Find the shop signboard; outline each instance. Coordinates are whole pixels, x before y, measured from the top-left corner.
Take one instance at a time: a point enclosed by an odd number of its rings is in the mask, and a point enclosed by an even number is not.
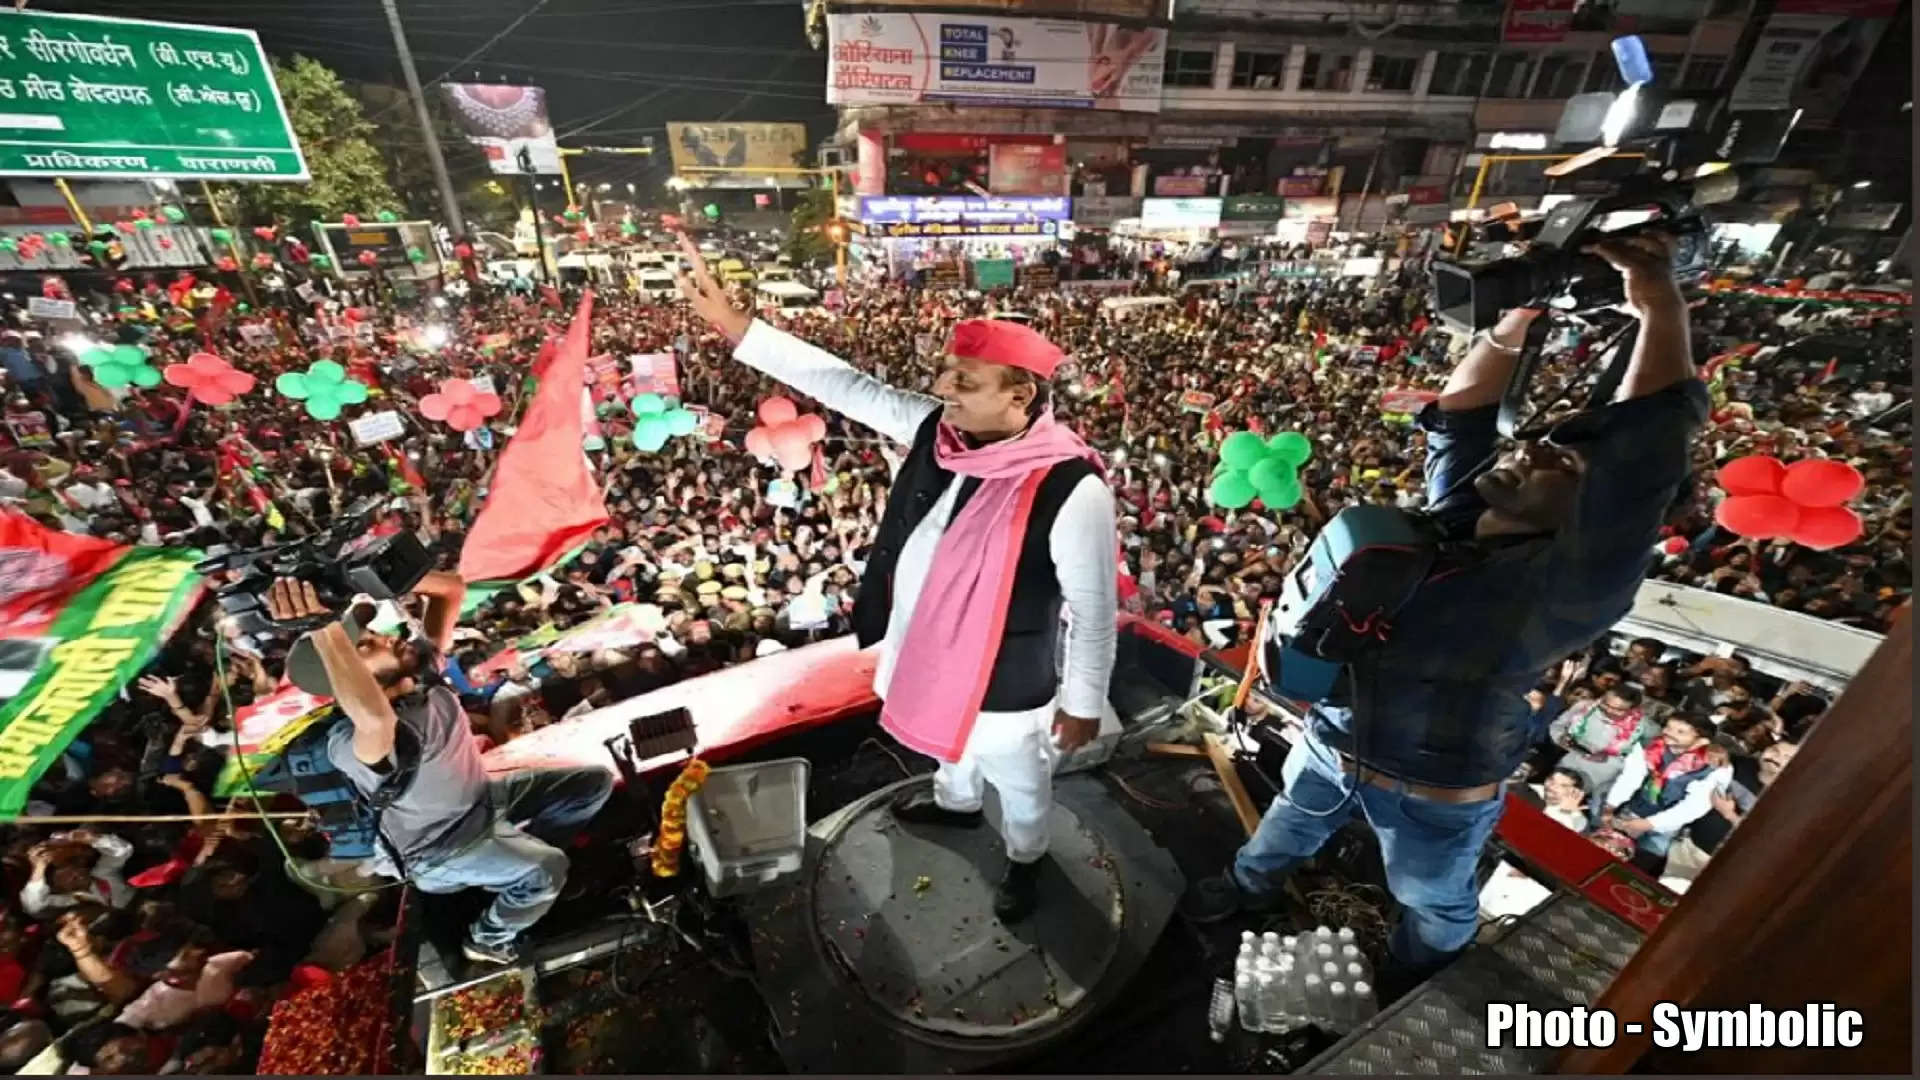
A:
[[[1325,176],[1289,176],[1279,181],[1279,194],[1289,199],[1320,195],[1325,184]]]
[[[1285,201],[1283,197],[1272,195],[1235,195],[1222,198],[1220,229],[1220,235],[1247,237],[1264,235],[1283,217]]]
[[[1338,199],[1332,196],[1317,196],[1286,199],[1282,216],[1288,220],[1333,220],[1338,214]]]
[[[1142,200],[1141,223],[1144,229],[1214,229],[1221,223],[1221,198],[1209,198],[1147,198]]]
[[[1077,196],[1072,199],[1071,217],[1076,226],[1084,228],[1110,228],[1120,219],[1139,216],[1141,199],[1131,196]]]
[[[1166,175],[1157,177],[1153,181],[1153,195],[1164,197],[1193,197],[1204,196],[1207,192],[1208,176]]]
[[[1058,195],[1065,192],[1067,184],[1066,146],[1064,142],[1037,145],[1029,143],[997,141],[991,144],[989,152],[989,186],[995,195]]]
[[[898,237],[1053,236],[1069,215],[1069,200],[1062,196],[860,196],[857,214],[868,235]]]
[[[829,51],[826,97],[828,104],[844,106],[937,103],[1159,112],[1167,31],[1157,27],[1120,26],[1112,23],[1003,16],[988,12],[957,14],[886,11],[842,11],[827,15]]]
[[[11,9],[0,13],[0,133],[0,175],[140,179],[214,179],[260,181],[307,181],[310,173],[258,38],[252,30]]]
[[[974,284],[977,289],[1010,288],[1015,284],[1015,262],[1010,259],[978,259],[973,261]]]
[[[1018,276],[1020,285],[1027,288],[1041,290],[1051,290],[1059,286],[1058,271],[1056,267],[1044,264],[1036,264],[1019,268]]]
[[[1781,0],[1770,15],[1730,96],[1728,107],[1735,112],[1801,109],[1800,124],[1817,127],[1833,123],[1899,5],[1897,0]]]
[[[926,270],[926,282],[928,287],[936,289],[958,289],[966,287],[961,265],[957,262],[948,261],[933,264]]]
[[[1509,0],[1505,15],[1502,35],[1504,42],[1511,44],[1529,44],[1556,43],[1564,40],[1572,24],[1577,0]]]

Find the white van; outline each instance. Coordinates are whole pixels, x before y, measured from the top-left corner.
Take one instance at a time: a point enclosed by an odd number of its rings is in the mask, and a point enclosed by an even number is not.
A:
[[[814,310],[818,308],[819,292],[793,281],[761,282],[756,288],[756,299],[759,307],[784,312]]]
[[[639,270],[636,275],[637,289],[643,295],[652,300],[669,300],[679,295],[675,275],[666,269],[648,268]]]

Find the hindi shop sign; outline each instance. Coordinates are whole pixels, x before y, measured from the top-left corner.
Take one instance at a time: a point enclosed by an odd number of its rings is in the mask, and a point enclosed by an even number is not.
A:
[[[249,30],[30,11],[0,11],[0,175],[266,181],[306,181],[310,175],[257,35]]]
[[[1056,236],[1060,222],[1069,218],[1071,200],[1062,196],[862,196],[858,198],[858,218],[870,235],[905,237],[942,236]]]

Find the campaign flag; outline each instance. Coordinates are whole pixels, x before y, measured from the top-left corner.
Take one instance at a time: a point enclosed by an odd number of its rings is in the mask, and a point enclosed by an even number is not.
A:
[[[86,725],[153,657],[164,640],[192,607],[203,585],[193,568],[202,555],[193,549],[130,547],[47,529],[24,515],[0,508],[0,821],[18,817],[34,784]]]
[[[627,357],[632,369],[630,397],[645,393],[653,393],[678,399],[681,395],[675,354],[671,352],[634,354]]]
[[[477,515],[462,551],[458,572],[469,582],[517,579],[551,565],[583,545],[594,529],[609,520],[604,501],[581,448],[584,433],[577,393],[584,381],[593,295],[586,291],[569,329],[516,432],[502,450],[487,501]]]

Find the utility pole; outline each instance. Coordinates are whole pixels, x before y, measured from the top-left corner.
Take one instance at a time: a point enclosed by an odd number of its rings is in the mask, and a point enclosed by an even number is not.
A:
[[[456,241],[466,237],[466,229],[424,98],[413,59],[394,0],[381,0],[424,140],[431,168],[434,175],[447,224]]]

